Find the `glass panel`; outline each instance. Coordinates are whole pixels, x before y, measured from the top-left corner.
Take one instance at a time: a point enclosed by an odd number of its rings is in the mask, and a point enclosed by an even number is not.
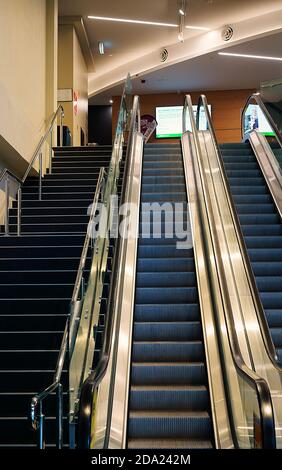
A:
[[[268,109],[264,107],[263,102],[261,105],[253,98],[246,108],[243,118],[243,126],[244,136],[246,137],[249,132],[255,130],[265,136],[276,158],[280,168],[282,169],[282,139],[281,134],[279,137],[279,132],[278,125],[276,128],[276,122],[272,121],[272,117],[268,113]]]
[[[108,174],[99,202],[100,202],[99,209],[96,214],[99,225],[99,230],[96,235],[95,229],[97,228],[97,223],[88,226],[88,235],[91,241],[90,246],[94,248],[90,253],[92,259],[90,272],[86,291],[80,300],[71,305],[70,319],[69,354],[70,359],[69,370],[70,405],[70,423],[77,410],[78,398],[80,394],[80,388],[92,369],[93,359],[96,345],[95,342],[94,332],[99,331],[100,336],[102,334],[101,327],[98,325],[104,284],[104,279],[107,268],[107,261],[111,243],[113,216],[116,207],[117,187],[120,170],[120,165],[123,155],[124,134],[126,129],[127,115],[125,100],[123,95],[121,102],[116,132]]]

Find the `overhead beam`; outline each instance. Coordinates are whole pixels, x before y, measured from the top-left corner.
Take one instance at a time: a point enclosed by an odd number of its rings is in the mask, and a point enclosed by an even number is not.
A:
[[[91,73],[95,72],[95,67],[94,58],[91,49],[87,33],[85,27],[83,19],[81,16],[60,16],[59,19],[59,25],[73,25],[75,29],[81,48],[83,56],[85,60],[88,72]]]

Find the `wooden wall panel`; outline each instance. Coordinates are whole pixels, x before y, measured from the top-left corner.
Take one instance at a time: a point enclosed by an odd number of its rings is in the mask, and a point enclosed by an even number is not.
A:
[[[197,104],[199,95],[202,93],[206,95],[209,103],[212,107],[212,118],[219,143],[230,142],[239,142],[241,139],[241,111],[248,97],[255,90],[246,89],[241,90],[208,91],[198,92],[191,93],[193,104]],[[185,93],[168,93],[166,94],[153,94],[141,96],[141,114],[150,114],[155,115],[155,110],[156,106],[183,105]],[[120,100],[120,97],[114,97],[113,101],[113,132],[115,132]],[[161,142],[167,140],[175,143],[176,139],[165,139],[157,140],[153,135],[150,140],[152,142]]]

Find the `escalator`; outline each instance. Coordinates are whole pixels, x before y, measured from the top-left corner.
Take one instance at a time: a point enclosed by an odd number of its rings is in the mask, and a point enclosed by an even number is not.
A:
[[[282,228],[281,219],[273,200],[271,193],[249,142],[241,143],[221,144],[220,148],[234,201],[241,225],[260,296],[278,359],[282,362]],[[276,145],[272,150],[280,157],[281,152]]]
[[[159,212],[162,221],[158,233],[154,230],[152,218],[156,216],[156,211],[150,213],[150,223],[148,219],[149,205],[156,203],[169,205],[178,219],[189,226],[187,219],[187,198],[181,148],[179,144],[154,145],[149,143],[144,150],[141,198],[142,204],[138,248],[131,374],[127,441],[128,448],[212,448],[214,444],[209,392],[195,268],[193,248],[178,249],[176,234],[165,231],[164,221],[165,211]]]
[[[239,314],[241,308],[238,287],[243,288],[245,297],[251,300],[245,279],[238,285],[232,265],[238,262],[237,249],[234,243],[227,195],[220,170],[215,168],[216,163],[212,133],[197,131],[191,99],[187,95],[184,106],[182,148],[177,144],[149,144],[143,149],[143,137],[140,131],[140,111],[139,98],[135,95],[132,108],[119,216],[119,235],[116,241],[105,318],[105,327],[99,360],[81,387],[77,420],[78,449],[90,449],[201,448],[274,448],[276,444],[272,401],[267,383],[251,366],[252,360],[247,341],[246,328]],[[192,132],[185,129],[187,109],[192,123]],[[229,235],[224,239],[227,226]]]

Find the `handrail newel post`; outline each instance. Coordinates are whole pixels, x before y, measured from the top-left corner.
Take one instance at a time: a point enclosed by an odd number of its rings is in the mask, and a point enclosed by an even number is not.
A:
[[[21,222],[22,204],[22,190],[21,185],[19,185],[17,195],[17,235],[20,236],[21,234]]]
[[[10,181],[9,176],[7,176],[5,182],[5,235],[8,236],[9,234],[9,208],[10,190]]]

